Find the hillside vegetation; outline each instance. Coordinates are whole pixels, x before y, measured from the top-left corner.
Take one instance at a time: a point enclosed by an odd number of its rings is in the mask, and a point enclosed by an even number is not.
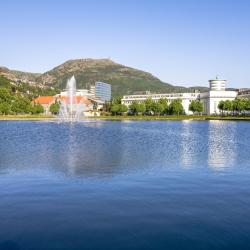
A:
[[[148,90],[154,93],[184,92],[193,92],[194,88],[188,88],[177,86],[162,82],[161,80],[149,73],[116,63],[109,59],[78,59],[76,60],[70,60],[56,67],[49,71],[42,74],[21,72],[22,71],[9,70],[6,68],[0,68],[0,72],[10,79],[18,80],[27,82],[32,85],[52,87],[61,89],[65,88],[67,79],[74,75],[76,79],[78,88],[88,88],[97,81],[101,81],[109,83],[112,85],[112,96],[119,96],[127,94],[132,94],[136,91],[144,91]],[[194,89],[207,89],[202,87],[197,87]]]

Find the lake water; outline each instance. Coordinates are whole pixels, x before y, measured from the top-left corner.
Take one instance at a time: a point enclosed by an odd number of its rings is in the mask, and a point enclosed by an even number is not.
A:
[[[250,249],[250,122],[196,121],[156,121],[124,122],[88,121],[72,125],[49,122],[3,121],[0,125],[0,249],[22,250],[39,249],[158,249]]]

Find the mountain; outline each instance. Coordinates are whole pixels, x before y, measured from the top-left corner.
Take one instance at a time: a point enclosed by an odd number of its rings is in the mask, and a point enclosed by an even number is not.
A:
[[[5,67],[0,67],[0,74],[5,77],[12,81],[17,82],[24,82],[32,84],[37,85],[37,78],[41,75],[40,73],[36,73],[24,72],[15,70],[11,70]]]
[[[8,78],[15,78],[15,80],[19,79],[22,81],[46,87],[52,87],[61,89],[65,88],[67,79],[73,75],[75,76],[78,88],[87,88],[97,81],[101,81],[109,83],[112,85],[112,95],[114,96],[128,94],[132,94],[136,91],[143,91],[148,90],[157,93],[180,92],[193,92],[193,88],[187,88],[179,86],[174,86],[170,84],[162,82],[162,81],[149,73],[116,63],[109,59],[78,59],[76,60],[70,60],[56,67],[49,71],[42,74],[32,73],[10,70],[6,68],[0,68],[0,74],[3,73]],[[199,87],[195,88],[199,90]]]

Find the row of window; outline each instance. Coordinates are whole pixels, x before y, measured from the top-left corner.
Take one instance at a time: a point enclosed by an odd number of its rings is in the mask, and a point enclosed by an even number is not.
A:
[[[139,103],[144,103],[146,99],[142,100],[128,100],[130,101],[126,100],[122,100],[122,103],[125,104],[131,104],[135,101]],[[169,99],[165,100],[169,103],[170,103],[174,100],[167,100]],[[152,100],[153,102],[157,102],[159,100]],[[189,100],[189,102],[190,104],[192,100]]]
[[[147,98],[159,98],[174,97],[182,97],[185,95],[181,94],[164,94],[160,95],[152,95],[148,96],[144,95],[134,95],[124,96],[123,99],[129,99],[133,98],[131,99]],[[192,97],[196,97],[197,95],[198,94],[192,93],[190,94],[189,92],[190,96]]]

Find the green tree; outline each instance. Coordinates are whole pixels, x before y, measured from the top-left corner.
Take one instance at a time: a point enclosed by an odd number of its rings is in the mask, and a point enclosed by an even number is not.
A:
[[[248,98],[246,98],[245,101],[245,109],[246,111],[250,111],[250,99]]]
[[[166,114],[168,113],[168,103],[167,99],[163,98],[162,98],[160,99],[159,99],[158,103],[159,101],[159,105],[160,103],[163,107],[163,112],[161,113]]]
[[[119,108],[119,112],[122,114],[126,113],[128,111],[128,107],[126,105],[122,104],[120,104]]]
[[[182,105],[182,101],[180,99],[177,99],[173,100],[169,106],[169,110],[170,114],[175,115],[179,115],[184,113],[184,109]]]
[[[163,113],[165,109],[164,105],[162,104],[158,101],[159,102],[154,102],[152,106],[152,111],[153,111],[155,115],[159,115]]]
[[[128,110],[127,106],[123,104],[113,104],[111,107],[111,111],[113,115],[122,114],[126,113]]]
[[[239,98],[238,98],[234,100],[233,99],[232,105],[233,107],[233,111],[237,111],[239,113],[237,114],[241,113],[244,109],[245,111],[245,103],[243,99]]]
[[[5,88],[0,88],[0,102],[3,102],[10,103],[12,98],[9,90]]]
[[[146,111],[146,108],[144,103],[134,102],[130,105],[130,106],[129,108],[131,112],[135,115],[142,114]]]
[[[11,111],[10,104],[6,102],[1,102],[0,105],[0,113],[6,115],[10,114]]]
[[[118,111],[119,113],[120,108],[119,105],[121,104],[112,104],[111,109],[111,111],[113,115],[117,115]]]
[[[28,98],[20,96],[15,96],[14,100],[13,100],[11,105],[11,109],[15,114],[30,113],[32,110],[32,106],[30,100]]]
[[[32,108],[32,114],[37,114],[44,113],[44,109],[42,105],[38,103],[39,104],[34,104],[34,106]]]
[[[194,113],[200,113],[200,115],[203,111],[203,105],[201,101],[197,100],[192,100],[190,104],[189,105],[189,110],[193,112]]]
[[[57,115],[59,113],[60,107],[60,103],[56,101],[55,103],[51,104],[49,110],[53,115]]]
[[[225,101],[221,100],[218,105],[218,109],[222,112],[222,116],[224,114],[225,106]]]
[[[154,102],[153,102],[152,98],[147,98],[145,101],[145,108],[147,113],[151,113],[152,111]]]
[[[226,112],[227,110],[227,114],[228,116],[228,112],[232,111],[232,101],[228,100],[227,99],[224,103],[223,107]]]

